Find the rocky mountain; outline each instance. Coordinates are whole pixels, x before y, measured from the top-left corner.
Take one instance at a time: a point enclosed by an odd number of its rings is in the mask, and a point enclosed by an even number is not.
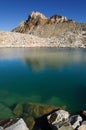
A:
[[[18,27],[14,28],[12,31],[12,32],[16,32],[25,33],[31,34],[41,37],[55,37],[64,35],[64,34],[69,32],[76,33],[83,31],[86,31],[86,24],[80,23],[78,23],[72,20],[72,19],[69,20],[68,21],[66,17],[58,15],[54,15],[49,18],[46,17],[42,14],[38,12],[33,12],[28,16],[27,20],[24,21],[19,24]]]
[[[78,23],[72,20],[67,20],[67,18],[63,16],[57,15],[53,15],[52,17],[48,18],[46,17],[42,14],[38,12],[33,12],[28,16],[27,20],[24,21],[19,24],[18,27],[14,28],[11,32],[0,32],[0,47],[63,47],[80,48],[86,48],[86,23]]]

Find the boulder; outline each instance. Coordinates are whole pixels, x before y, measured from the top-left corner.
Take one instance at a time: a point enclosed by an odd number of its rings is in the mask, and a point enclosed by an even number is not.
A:
[[[63,127],[59,128],[59,130],[75,130],[70,126],[61,126]]]
[[[14,118],[15,117],[12,111],[6,104],[2,103],[0,103],[0,119],[10,118]]]
[[[82,124],[78,129],[79,130],[86,130],[86,125]]]
[[[14,107],[13,113],[18,117],[22,116],[23,112],[23,105],[24,104],[18,103],[15,108]]]
[[[23,119],[22,118],[17,121],[17,122],[6,128],[3,130],[29,130],[29,127],[28,129]]]
[[[29,130],[25,123],[23,119],[21,117],[20,119],[16,118],[17,119],[9,119],[1,120],[0,123],[0,130]]]
[[[35,119],[32,117],[25,117],[24,120],[28,127],[29,128],[31,129],[29,130],[32,130],[34,125],[35,125]]]
[[[55,111],[55,112],[50,114],[50,115],[47,116],[48,123],[51,125],[53,126],[51,127],[54,127],[58,129],[63,126],[68,119],[70,114],[68,114],[70,113],[64,110],[57,110],[59,111]]]
[[[0,130],[3,130],[3,127],[0,126]]]
[[[82,122],[82,117],[79,115],[74,115],[70,117],[68,123],[69,121],[70,126],[74,127],[73,128],[73,129],[77,129],[81,124]]]
[[[86,125],[86,120],[81,123],[85,125]]]

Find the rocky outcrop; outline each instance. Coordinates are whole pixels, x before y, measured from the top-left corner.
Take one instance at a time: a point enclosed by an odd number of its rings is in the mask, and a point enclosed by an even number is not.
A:
[[[44,15],[38,12],[31,12],[31,14],[29,15],[27,20],[20,23],[19,26],[12,30],[14,32],[26,33],[27,32],[34,29],[35,27],[40,26],[41,26],[46,23],[47,19]]]
[[[49,18],[47,23],[53,24],[56,23],[56,24],[61,23],[67,22],[67,18],[63,16],[57,15],[53,15],[53,16]]]
[[[39,19],[43,19],[43,20],[48,18],[46,17],[42,14],[38,12],[33,12],[35,11],[31,12],[31,14],[29,16],[28,21],[34,19],[34,20]]]
[[[12,32],[16,32],[25,33],[32,34],[36,36],[42,37],[46,38],[45,37],[49,38],[47,37],[55,37],[64,35],[64,34],[69,32],[74,33],[78,34],[77,33],[77,32],[82,31],[86,31],[86,24],[82,23],[83,24],[78,23],[71,19],[67,20],[68,19],[64,16],[57,15],[57,14],[52,16],[49,18],[46,17],[42,14],[38,12],[33,12],[28,16],[27,20],[24,21],[20,23],[17,27],[12,30]]]

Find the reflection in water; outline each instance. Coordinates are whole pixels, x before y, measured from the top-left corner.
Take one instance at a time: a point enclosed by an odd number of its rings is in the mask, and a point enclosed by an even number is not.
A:
[[[70,64],[73,64],[75,62],[77,65],[78,63],[82,64],[86,63],[86,54],[85,56],[86,50],[84,49],[66,49],[68,48],[64,49],[65,48],[61,49],[53,48],[52,49],[48,48],[20,48],[22,49],[18,48],[13,48],[9,49],[11,48],[2,49],[4,48],[0,49],[0,60],[11,60],[16,59],[21,60],[24,64],[24,62],[35,71],[38,70],[43,69],[47,67],[48,68],[56,69],[57,68],[61,68]]]
[[[25,54],[23,58],[22,56],[23,59],[26,63],[27,64],[32,68],[32,70],[36,71],[39,70],[46,68],[46,67],[49,68],[55,69],[64,67],[69,65],[70,64],[75,63],[73,62],[79,63],[79,62],[83,64],[83,62],[86,62],[86,55],[83,56],[83,55],[82,51],[70,49],[58,49],[52,48],[54,49],[50,49],[46,48],[48,49],[37,49],[35,50],[34,48],[34,52],[30,50],[30,51],[26,53],[26,56]]]
[[[35,102],[52,105],[57,105],[64,106],[73,111],[78,110],[84,109],[86,108],[85,104],[86,94],[85,96],[86,88],[86,49],[71,49],[65,48],[67,49],[45,48],[1,48],[0,51],[0,101],[1,101],[10,106],[11,105],[15,102],[22,101]]]

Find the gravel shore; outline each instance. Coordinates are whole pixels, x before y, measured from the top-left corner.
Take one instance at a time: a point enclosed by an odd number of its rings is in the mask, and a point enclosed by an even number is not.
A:
[[[24,34],[13,32],[0,32],[0,47],[64,47],[79,48],[86,48],[86,36],[84,31],[82,32],[83,31],[79,32],[76,34],[77,33],[68,32],[64,34],[61,36],[54,37],[48,38],[43,38],[36,36],[28,34]]]

